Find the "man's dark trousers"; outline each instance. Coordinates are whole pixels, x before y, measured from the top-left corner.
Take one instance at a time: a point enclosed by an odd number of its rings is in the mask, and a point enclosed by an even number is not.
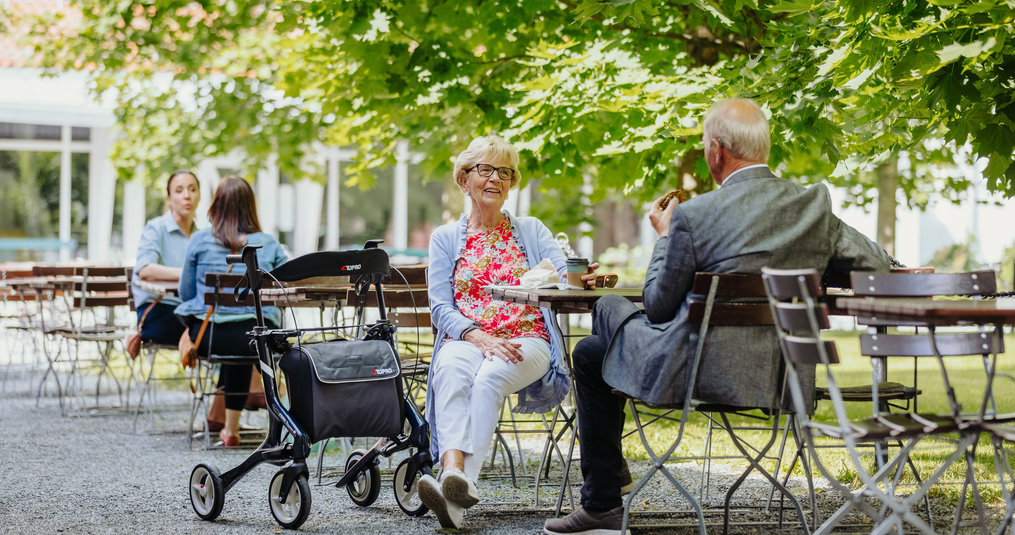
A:
[[[612,389],[602,378],[602,367],[608,345],[593,329],[593,334],[579,341],[572,353],[576,387],[579,438],[581,445],[581,468],[584,481],[581,493],[583,507],[595,511],[606,511],[622,505],[620,491],[622,484],[620,476],[624,460],[621,445],[621,437],[625,420],[624,409],[624,398],[612,393]]]

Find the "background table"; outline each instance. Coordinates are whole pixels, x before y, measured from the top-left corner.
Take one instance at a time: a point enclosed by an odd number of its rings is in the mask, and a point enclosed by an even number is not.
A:
[[[945,325],[960,323],[979,324],[1015,324],[1015,298],[977,299],[948,299],[861,297],[837,297],[835,301],[835,307],[852,315],[879,315],[885,318],[892,319],[927,322],[928,324]]]
[[[178,281],[151,281],[137,278],[133,281],[139,288],[151,294],[165,297],[170,296],[175,297],[179,295],[178,285]]]

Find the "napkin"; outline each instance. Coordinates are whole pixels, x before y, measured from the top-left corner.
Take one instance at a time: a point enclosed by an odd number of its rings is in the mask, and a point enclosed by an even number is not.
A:
[[[519,286],[525,288],[534,288],[551,287],[556,288],[561,284],[561,277],[549,259],[543,259],[540,263],[528,271],[519,278]]]

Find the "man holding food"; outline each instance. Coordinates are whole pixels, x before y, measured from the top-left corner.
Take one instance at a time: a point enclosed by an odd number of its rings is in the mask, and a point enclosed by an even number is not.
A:
[[[578,342],[573,352],[582,471],[582,507],[565,517],[546,521],[545,534],[619,533],[623,514],[620,488],[629,482],[621,447],[625,402],[614,390],[656,405],[677,405],[683,402],[701,327],[688,322],[692,282],[696,272],[760,274],[762,267],[788,269],[889,270],[890,259],[883,249],[834,215],[827,189],[821,183],[807,188],[775,176],[767,165],[771,135],[765,113],[750,99],[728,99],[713,106],[703,122],[704,156],[718,189],[682,202],[662,196],[653,203],[649,218],[658,235],[643,289],[644,311],[620,296],[605,296],[594,307],[592,335]],[[772,327],[715,326],[709,329],[697,381],[696,398],[704,402],[744,408],[773,407],[778,404],[780,349]]]

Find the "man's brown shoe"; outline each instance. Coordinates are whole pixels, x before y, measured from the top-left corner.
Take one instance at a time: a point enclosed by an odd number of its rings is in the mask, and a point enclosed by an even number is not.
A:
[[[545,535],[621,535],[621,529],[623,518],[623,506],[607,511],[593,511],[582,508],[577,509],[567,516],[559,519],[550,519],[545,522],[543,531]],[[626,530],[625,535],[630,535],[630,530]]]

